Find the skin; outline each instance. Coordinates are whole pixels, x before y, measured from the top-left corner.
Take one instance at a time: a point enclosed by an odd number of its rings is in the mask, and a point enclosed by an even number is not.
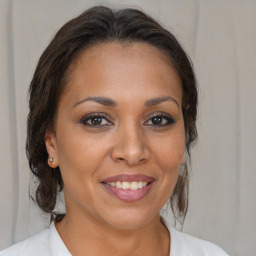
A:
[[[46,133],[45,140],[48,153],[54,160],[54,164],[48,162],[51,167],[59,166],[64,182],[64,191],[66,207],[66,217],[56,227],[67,248],[74,256],[87,255],[165,255],[169,255],[170,236],[168,231],[160,221],[159,212],[173,192],[178,176],[180,165],[184,162],[185,136],[183,117],[181,108],[182,102],[182,88],[179,76],[164,53],[158,49],[145,43],[133,43],[126,45],[115,42],[111,42],[93,46],[85,50],[70,67],[66,87],[59,101],[55,123],[55,131]],[[124,202],[107,191],[101,184],[102,180],[118,174],[142,174],[152,176],[155,180],[151,190],[146,196],[136,202]],[[92,119],[87,119],[86,123],[81,121],[87,114],[100,112],[106,114],[107,118],[103,117],[99,126],[92,126]],[[107,106],[91,100],[83,101],[86,97],[106,97],[115,102],[117,106]],[[144,105],[148,99],[170,97],[166,100],[151,106]],[[155,125],[151,115],[160,115],[160,125]],[[167,125],[163,125],[167,122],[166,115],[169,121],[171,117],[175,121]]]

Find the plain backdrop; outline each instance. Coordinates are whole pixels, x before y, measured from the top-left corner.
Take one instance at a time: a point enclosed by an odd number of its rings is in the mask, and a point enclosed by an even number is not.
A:
[[[118,7],[137,7],[147,12],[162,23],[165,27],[173,32],[192,58],[199,83],[200,98],[198,127],[199,131],[199,141],[193,152],[191,178],[190,208],[183,230],[188,233],[211,241],[218,244],[232,256],[256,256],[256,170],[255,166],[256,148],[255,132],[256,128],[256,85],[255,81],[256,71],[256,0],[143,0],[125,1],[45,0],[0,0],[0,146],[0,250],[33,234],[48,225],[41,213],[29,198],[29,187],[33,188],[33,183],[29,183],[30,175],[25,153],[26,121],[28,110],[27,90],[39,56],[59,27],[73,17],[92,5],[101,4]]]

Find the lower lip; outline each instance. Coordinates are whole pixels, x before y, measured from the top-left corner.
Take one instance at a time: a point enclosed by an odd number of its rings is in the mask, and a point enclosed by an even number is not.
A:
[[[113,186],[111,186],[105,183],[101,183],[110,193],[114,195],[121,200],[127,202],[132,202],[137,201],[145,197],[150,191],[153,185],[153,182],[150,182],[148,185],[142,188],[135,190],[128,190],[130,189],[125,190],[120,188],[117,188]]]

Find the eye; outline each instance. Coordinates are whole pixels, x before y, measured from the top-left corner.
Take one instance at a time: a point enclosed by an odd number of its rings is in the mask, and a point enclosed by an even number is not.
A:
[[[145,125],[152,126],[161,127],[170,125],[176,122],[175,121],[170,115],[169,115],[165,113],[154,113],[150,115],[149,114],[150,119],[144,123]]]
[[[104,113],[91,113],[83,117],[80,121],[82,124],[87,126],[92,127],[94,128],[107,126],[112,125],[112,122],[110,122],[108,116]]]

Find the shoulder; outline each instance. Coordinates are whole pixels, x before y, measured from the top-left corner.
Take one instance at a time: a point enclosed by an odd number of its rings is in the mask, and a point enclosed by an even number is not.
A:
[[[169,256],[177,256],[175,255],[184,256],[182,255],[191,256],[228,256],[221,248],[214,244],[208,241],[203,240],[184,233],[178,231],[174,228],[173,227],[169,227],[169,228],[171,235],[171,255]]]
[[[35,256],[33,255],[42,256],[46,256],[50,255],[49,242],[49,233],[50,233],[49,229],[47,229],[35,235],[31,236],[31,237],[8,248],[1,252],[0,251],[0,256]]]

